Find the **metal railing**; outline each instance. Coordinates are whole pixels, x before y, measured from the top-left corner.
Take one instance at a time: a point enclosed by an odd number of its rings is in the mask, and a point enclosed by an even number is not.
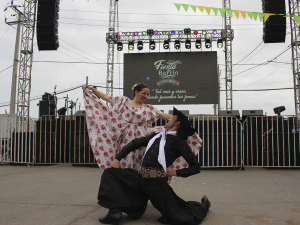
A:
[[[30,118],[26,118],[22,120],[20,116],[8,114],[0,115],[0,137],[1,141],[0,154],[0,163],[8,162],[21,163],[33,163],[34,159],[35,137],[35,121]]]
[[[282,116],[266,117],[268,116],[240,118],[224,116],[190,116],[189,118],[197,132],[203,141],[202,149],[198,155],[198,159],[202,167],[218,168],[219,167],[300,167],[300,162],[299,133],[295,132],[298,121],[297,117],[293,116]],[[63,163],[80,164],[96,164],[90,145],[85,116],[43,116],[34,124],[31,119],[29,131],[22,130],[22,126],[26,128],[26,124],[18,122],[18,117],[9,115],[0,117],[0,121],[1,129],[0,133],[1,141],[1,162],[10,162],[44,164],[59,164]],[[166,121],[158,120],[152,125],[164,125]]]

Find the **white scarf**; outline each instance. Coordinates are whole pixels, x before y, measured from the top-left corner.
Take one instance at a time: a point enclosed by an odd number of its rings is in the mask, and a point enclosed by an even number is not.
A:
[[[166,136],[167,134],[176,135],[177,131],[166,131],[166,130],[159,133],[155,136],[149,141],[145,152],[144,155],[145,156],[148,150],[152,145],[156,139],[162,136],[161,141],[160,139],[159,150],[158,161],[162,166],[165,172],[167,173],[166,164],[164,148],[166,141]]]

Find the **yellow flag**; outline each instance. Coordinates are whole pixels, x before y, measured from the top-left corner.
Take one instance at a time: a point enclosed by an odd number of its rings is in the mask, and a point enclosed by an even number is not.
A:
[[[240,11],[238,10],[233,10],[237,18],[239,18],[239,15]]]
[[[210,15],[211,9],[211,7],[204,7],[208,14],[209,15]]]
[[[246,11],[240,11],[240,12],[242,15],[245,20],[246,15]]]
[[[204,7],[202,6],[197,6],[202,13],[203,13]]]
[[[276,15],[277,14],[269,13],[265,13],[264,20],[264,22],[266,22],[268,18],[272,15]]]

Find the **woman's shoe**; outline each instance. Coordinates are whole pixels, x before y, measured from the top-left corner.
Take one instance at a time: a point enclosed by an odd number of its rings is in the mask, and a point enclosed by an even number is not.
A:
[[[211,204],[206,195],[205,194],[201,200],[201,203],[205,204],[206,207],[208,211],[209,209],[211,205]]]
[[[105,224],[109,224],[118,225],[122,218],[122,214],[121,210],[115,209],[112,210],[110,209],[107,215],[103,217],[101,217],[99,218],[99,222]]]

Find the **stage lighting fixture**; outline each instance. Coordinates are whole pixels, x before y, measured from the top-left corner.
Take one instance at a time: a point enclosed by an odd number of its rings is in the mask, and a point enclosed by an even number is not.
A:
[[[154,32],[155,35],[158,35],[158,31],[156,29]]]
[[[154,30],[152,29],[148,29],[147,31],[147,35],[152,36],[154,34]]]
[[[148,33],[145,31],[143,31],[142,34],[145,35]]]
[[[198,31],[194,31],[194,35],[197,35],[198,33]]]
[[[171,33],[172,35],[176,35],[174,34],[177,32],[173,31]]]
[[[152,40],[151,42],[150,40],[149,47],[151,50],[155,50],[155,41]]]
[[[218,49],[219,48],[223,48],[223,44],[222,39],[218,39],[217,44]]]
[[[165,35],[168,33],[165,31],[163,31],[162,34]]]
[[[214,29],[213,34],[216,35],[217,33],[216,29],[215,31]]]
[[[180,41],[179,40],[175,40],[174,47],[177,51],[178,50],[180,49]]]
[[[129,41],[128,44],[128,48],[131,52],[134,48],[134,42],[133,41]]]
[[[122,36],[123,34],[123,32],[119,31],[118,34],[118,36]]]
[[[163,46],[165,50],[169,49],[169,40],[164,40]]]
[[[123,50],[123,46],[122,42],[118,42],[117,45],[117,49],[118,51],[122,51]]]
[[[179,31],[178,34],[181,35],[184,33],[181,31]]]
[[[127,32],[126,35],[129,36],[132,34],[129,32]]]
[[[140,33],[136,32],[134,34],[135,36],[139,36],[137,35]]]
[[[139,50],[143,50],[143,42],[142,41],[138,41],[137,48]]]
[[[207,31],[203,30],[202,33],[204,35],[208,34],[207,33]]]
[[[211,40],[210,39],[206,39],[205,42],[205,47],[207,48],[211,48]]]
[[[191,29],[189,28],[185,28],[184,30],[184,34],[187,35],[191,34]]]
[[[201,40],[196,40],[195,45],[196,49],[201,49]]]
[[[191,47],[191,41],[190,40],[186,40],[185,44],[185,48],[188,49],[192,48]]]

